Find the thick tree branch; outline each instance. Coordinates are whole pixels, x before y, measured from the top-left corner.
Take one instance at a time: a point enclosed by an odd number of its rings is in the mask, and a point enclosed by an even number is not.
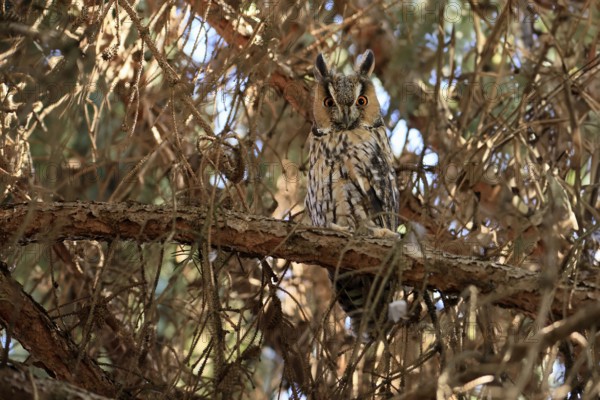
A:
[[[516,308],[528,313],[536,313],[540,299],[540,274],[523,269],[470,257],[448,254],[431,248],[420,252],[418,244],[400,240],[353,236],[346,233],[299,225],[291,222],[221,210],[210,213],[205,208],[187,207],[178,208],[125,203],[116,204],[98,203],[34,203],[0,207],[0,242],[26,244],[32,242],[70,240],[99,240],[174,241],[185,243],[207,240],[211,246],[258,257],[270,256],[310,264],[317,264],[330,269],[341,268],[373,273],[384,268],[396,268],[404,284],[419,287],[425,286],[444,291],[460,292],[470,285],[476,286],[482,294],[490,294],[491,301],[500,306]],[[580,307],[597,302],[600,297],[598,274],[594,271],[588,271],[584,282],[554,282],[553,312],[557,315],[571,314]]]
[[[81,355],[77,345],[67,336],[63,334],[49,317],[44,309],[28,295],[23,290],[22,286],[12,278],[5,264],[0,264],[0,323],[6,328],[9,335],[16,337],[19,341],[44,367],[51,374],[62,380],[98,394],[110,397],[132,398],[125,393],[120,392],[117,386],[95,361],[85,355]]]
[[[95,394],[68,383],[47,378],[40,378],[12,368],[8,367],[0,369],[0,381],[4,382],[0,386],[0,399],[7,399],[32,400],[45,399],[82,400],[109,400],[109,398]]]

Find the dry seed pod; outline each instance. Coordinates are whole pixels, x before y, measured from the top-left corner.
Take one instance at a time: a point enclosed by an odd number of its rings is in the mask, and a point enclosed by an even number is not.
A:
[[[116,53],[116,45],[112,46],[110,46],[103,51],[102,52],[102,58],[104,61],[108,61],[112,59]]]
[[[202,169],[210,165],[225,176],[231,183],[238,183],[242,181],[244,177],[246,167],[246,163],[243,155],[242,146],[240,142],[234,134],[230,132],[222,137],[216,138],[203,137],[198,139],[197,145],[197,149],[200,154]],[[238,143],[234,145],[224,141],[230,138],[235,138]]]
[[[244,159],[242,153],[240,144],[238,142],[238,146],[233,147],[229,149],[226,153],[226,157],[224,161],[224,174],[231,182],[235,183],[239,183],[243,180],[245,171],[245,164]]]
[[[261,349],[259,346],[255,345],[250,345],[249,347],[245,349],[241,356],[242,361],[258,359],[261,353]]]
[[[282,310],[281,301],[277,296],[271,296],[271,302],[264,314],[263,329],[269,330],[274,328],[280,325],[283,319],[283,314]]]

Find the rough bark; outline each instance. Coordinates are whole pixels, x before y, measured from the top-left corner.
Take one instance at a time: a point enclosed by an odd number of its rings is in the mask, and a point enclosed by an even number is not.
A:
[[[49,317],[45,310],[24,291],[21,285],[12,278],[5,264],[0,264],[0,323],[5,327],[8,334],[15,337],[35,357],[38,362],[50,375],[95,393],[114,398],[128,399],[132,397],[126,393],[120,392],[118,387],[106,372],[102,370],[96,362],[88,357],[67,335],[63,333]]]
[[[70,400],[108,400],[109,398],[89,392],[68,383],[47,378],[36,377],[29,373],[6,367],[0,370],[0,398],[5,399],[34,400],[49,400],[53,399]]]
[[[549,284],[543,275],[525,269],[484,260],[477,257],[460,256],[435,249],[432,245],[422,244],[427,250],[420,250],[421,245],[407,240],[354,236],[341,232],[306,226],[286,221],[228,211],[191,207],[156,206],[126,203],[115,204],[78,202],[74,203],[35,203],[0,207],[0,242],[18,244],[67,240],[134,240],[140,242],[173,241],[190,244],[199,241],[208,241],[209,245],[255,257],[269,256],[309,264],[317,264],[330,269],[342,268],[374,273],[382,268],[395,268],[405,285],[435,289],[447,292],[461,292],[471,284],[483,294],[489,294],[486,300],[500,306],[515,308],[534,315],[540,305],[542,283]],[[597,271],[589,270],[584,273],[580,271],[578,280],[565,279],[550,283],[555,291],[551,310],[557,315],[572,315],[578,308],[597,302],[600,297]]]

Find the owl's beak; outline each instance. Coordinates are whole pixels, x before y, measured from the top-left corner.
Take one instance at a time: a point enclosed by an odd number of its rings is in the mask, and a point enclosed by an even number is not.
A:
[[[353,121],[351,120],[350,115],[350,107],[348,107],[344,106],[343,108],[342,106],[342,112],[343,114],[342,119],[343,125],[344,125],[346,129],[350,127]]]

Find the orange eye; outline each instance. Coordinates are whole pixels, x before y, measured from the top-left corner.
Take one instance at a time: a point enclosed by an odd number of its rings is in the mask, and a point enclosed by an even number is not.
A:
[[[327,107],[333,107],[335,103],[332,97],[326,97],[323,102],[324,106]]]
[[[356,101],[356,105],[360,106],[364,106],[368,104],[368,100],[366,96],[362,96],[362,95],[358,97]]]

